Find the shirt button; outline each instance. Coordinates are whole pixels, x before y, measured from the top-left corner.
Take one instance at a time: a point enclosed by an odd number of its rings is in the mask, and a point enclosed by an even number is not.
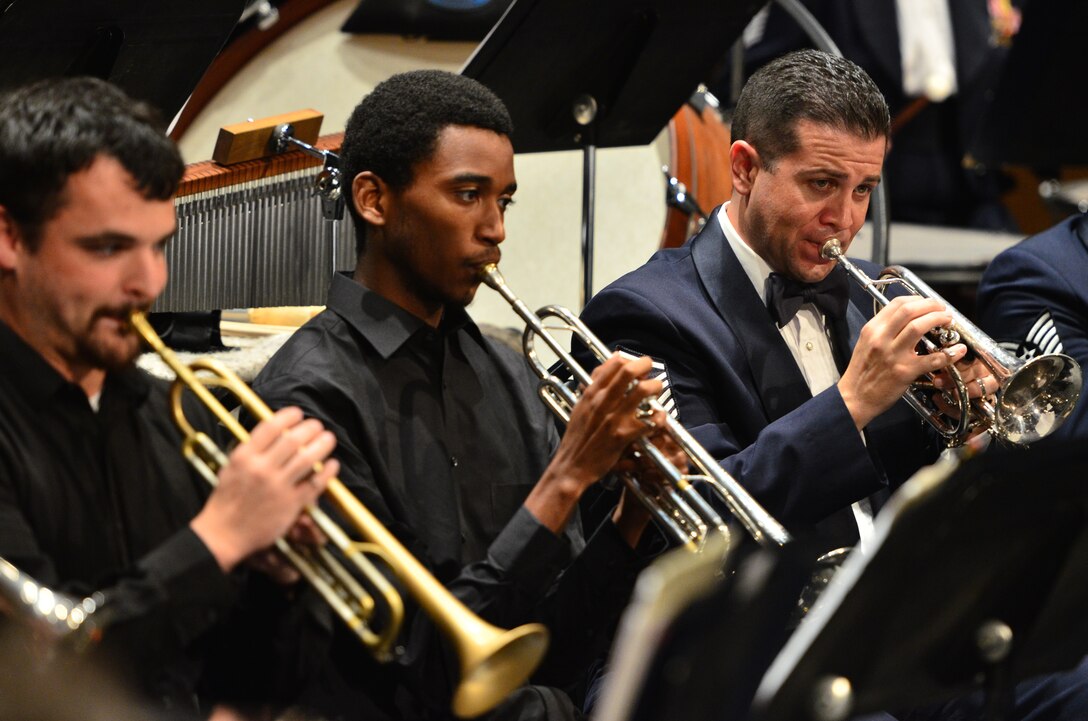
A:
[[[455,456],[450,456],[450,463],[452,467],[457,467],[459,464],[458,458]]]
[[[813,343],[811,341],[807,341],[805,346],[807,350],[812,351],[814,347]]]

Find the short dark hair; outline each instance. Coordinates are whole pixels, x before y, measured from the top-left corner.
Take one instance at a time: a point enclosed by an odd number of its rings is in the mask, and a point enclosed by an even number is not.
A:
[[[19,227],[24,240],[33,251],[39,245],[41,228],[63,206],[65,189],[69,176],[88,168],[100,154],[115,158],[132,176],[140,193],[147,199],[165,200],[174,195],[185,167],[175,145],[165,134],[158,114],[150,105],[132,99],[119,89],[102,80],[86,77],[46,79],[0,94],[0,203]]]
[[[415,166],[433,155],[441,130],[452,125],[476,127],[509,136],[513,131],[513,124],[505,105],[493,92],[475,80],[456,74],[435,70],[420,70],[395,75],[377,85],[355,108],[346,126],[341,152],[341,166],[348,188],[359,173],[370,170],[396,191],[412,183]],[[353,202],[349,202],[357,239],[357,254],[361,255],[365,247],[366,224],[359,216]]]
[[[798,150],[796,126],[800,119],[848,131],[870,140],[890,136],[890,116],[886,101],[877,86],[864,70],[849,60],[816,50],[801,50],[784,55],[763,66],[750,77],[740,94],[732,119],[731,132],[734,140],[746,140],[756,149],[764,163],[770,168],[778,158]]]

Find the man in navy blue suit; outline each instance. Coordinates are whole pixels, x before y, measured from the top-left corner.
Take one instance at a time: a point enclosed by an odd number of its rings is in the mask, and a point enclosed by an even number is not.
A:
[[[994,394],[998,382],[977,363],[962,362],[967,348],[957,344],[940,353],[918,355],[914,348],[925,333],[952,320],[941,301],[917,297],[898,298],[874,315],[871,300],[837,265],[821,256],[826,240],[836,237],[845,251],[863,224],[871,193],[880,180],[889,137],[888,108],[873,81],[852,62],[815,51],[799,51],[773,61],[751,77],[737,102],[730,155],[733,189],[731,201],[715,211],[703,231],[683,247],[659,251],[647,263],[604,289],[588,304],[582,319],[610,346],[653,358],[662,371],[665,404],[723,466],[796,536],[810,536],[828,549],[864,539],[871,526],[873,496],[896,486],[939,452],[935,436],[900,398],[917,376],[958,364],[972,397]],[[1064,698],[1059,704],[1044,704],[1051,715],[1027,714],[1019,718],[1083,718],[1088,696],[1080,675],[1049,677],[1032,688],[1039,698]],[[944,707],[914,711],[909,718],[965,718]],[[970,700],[954,701],[955,712],[975,713]],[[873,264],[857,261],[865,271],[877,275]]]
[[[1044,353],[1064,353],[1076,359],[1083,368],[1088,367],[1088,221],[1083,215],[1077,215],[999,254],[991,263],[983,275],[979,290],[978,303],[980,327],[1008,350],[1022,358],[1029,359]],[[1062,427],[1053,434],[1055,438],[1088,438],[1088,404],[1082,400]]]
[[[815,51],[802,51],[779,58],[753,75],[741,95],[733,121],[732,201],[721,207],[699,235],[682,248],[659,252],[645,265],[615,282],[593,298],[582,317],[608,344],[653,357],[663,365],[679,419],[740,482],[794,533],[816,532],[829,548],[851,543],[870,523],[869,496],[902,481],[940,450],[915,414],[898,400],[914,378],[964,358],[962,344],[940,354],[918,355],[913,350],[925,331],[951,321],[943,304],[926,298],[898,299],[873,318],[871,301],[856,287],[853,304],[845,301],[852,285],[844,270],[821,256],[822,243],[835,236],[846,250],[863,223],[871,194],[880,179],[888,140],[889,114],[881,93],[865,73],[853,63]],[[971,393],[994,392],[997,381],[969,370]],[[772,296],[791,306],[778,316]]]

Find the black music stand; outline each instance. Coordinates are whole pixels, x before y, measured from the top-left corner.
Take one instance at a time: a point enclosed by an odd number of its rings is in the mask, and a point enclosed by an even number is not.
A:
[[[155,105],[167,123],[176,116],[237,23],[245,0],[11,0],[0,15],[0,88],[13,87],[46,77],[88,75],[111,81],[132,96]]]
[[[1084,127],[1088,109],[1088,96],[1083,91],[1083,82],[1088,79],[1088,56],[1084,51],[1084,28],[1088,26],[1088,4],[1078,0],[1048,0],[1044,2],[1027,3],[1023,11],[1022,27],[1014,38],[990,109],[986,114],[971,154],[984,163],[1016,163],[1046,170],[1056,170],[1060,165],[1088,165],[1088,136]]]
[[[643,572],[619,628],[601,698],[593,712],[594,721],[719,721],[743,718],[762,675],[785,640],[790,617],[796,610],[803,586],[809,578],[814,556],[804,544],[794,543],[780,549],[762,549],[739,527],[733,535],[734,544],[723,564],[721,554],[710,548],[697,555],[675,548]]]
[[[986,719],[1002,719],[1011,702],[1015,682],[1037,674],[1068,669],[1088,652],[1088,587],[1083,578],[1088,562],[1088,455],[1082,442],[1032,451],[994,451],[958,466],[950,460],[922,470],[897,493],[878,517],[874,552],[850,557],[768,671],[758,690],[752,718],[758,721],[838,721],[856,714],[916,708],[978,689],[983,680]]]
[[[595,158],[596,148],[649,144],[702,81],[714,75],[713,69],[764,2],[760,0],[734,0],[711,3],[686,0],[515,0],[460,71],[486,85],[506,103],[514,122],[513,142],[516,153],[583,149],[583,213],[582,222],[583,306],[592,295]]]

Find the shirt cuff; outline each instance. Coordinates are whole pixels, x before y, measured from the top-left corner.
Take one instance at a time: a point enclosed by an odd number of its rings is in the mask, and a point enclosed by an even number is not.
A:
[[[561,571],[572,559],[571,547],[567,539],[556,535],[537,520],[523,505],[491,544],[488,551],[489,562],[501,571],[503,575],[532,597],[542,596]]]
[[[175,534],[139,561],[138,565],[155,587],[169,611],[171,622],[182,644],[187,644],[221,619],[232,607],[238,595],[238,584],[232,576],[223,572],[210,550],[192,530],[186,527]]]

